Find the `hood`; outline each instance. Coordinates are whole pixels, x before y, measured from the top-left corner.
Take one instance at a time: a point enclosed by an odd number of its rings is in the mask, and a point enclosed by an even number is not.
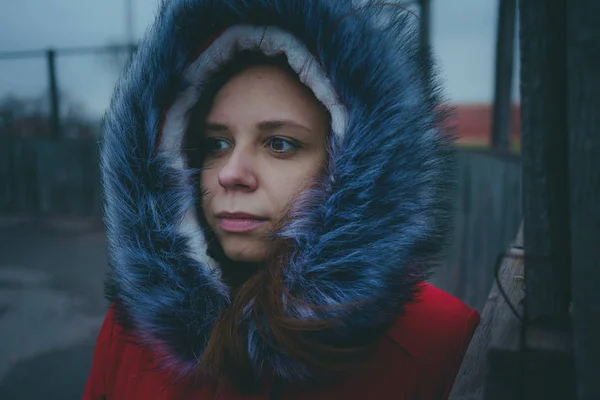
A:
[[[339,320],[338,328],[321,333],[330,340],[344,342],[379,332],[395,320],[439,257],[449,225],[454,160],[449,136],[440,129],[442,113],[433,76],[419,60],[418,21],[412,14],[389,3],[366,7],[339,0],[165,0],[154,23],[118,84],[105,119],[100,151],[110,266],[106,297],[116,308],[120,322],[135,332],[140,341],[161,355],[160,366],[184,376],[197,368],[220,311],[232,302],[232,290],[222,280],[218,263],[207,254],[207,244],[195,212],[195,191],[183,159],[181,144],[189,110],[202,94],[202,82],[236,50],[258,47],[267,54],[285,52],[292,66],[332,115],[332,153],[327,183],[303,193],[291,219],[278,234],[290,240],[294,249],[284,272],[286,289],[295,298],[324,308],[317,316],[290,304],[288,314],[297,318]],[[247,333],[246,349],[256,377],[268,369],[284,381],[303,382],[314,376],[310,368],[268,342],[268,326],[257,329],[261,315],[240,322]]]

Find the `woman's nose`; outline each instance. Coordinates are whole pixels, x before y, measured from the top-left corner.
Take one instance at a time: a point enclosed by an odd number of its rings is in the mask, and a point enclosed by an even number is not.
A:
[[[258,181],[254,170],[251,156],[241,151],[237,151],[235,148],[226,163],[220,171],[218,175],[218,180],[220,185],[227,190],[242,190],[250,192],[256,190]]]

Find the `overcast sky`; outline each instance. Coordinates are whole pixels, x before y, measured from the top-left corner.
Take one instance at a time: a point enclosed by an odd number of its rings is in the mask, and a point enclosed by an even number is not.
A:
[[[41,49],[52,47],[90,46],[121,42],[126,39],[125,16],[125,0],[0,0],[0,52]],[[468,103],[491,102],[493,94],[493,83],[497,10],[497,0],[432,0],[432,39],[435,55],[441,64],[447,93],[452,103]],[[61,57],[57,60],[59,86],[77,100],[84,102],[88,112],[94,115],[101,115],[107,105],[117,73],[108,60],[96,55],[91,56]],[[47,72],[45,59],[39,58],[23,60],[0,60],[0,98],[9,93],[28,96],[44,93],[47,86]],[[137,38],[141,37],[152,20],[159,0],[133,0],[134,20],[134,33]]]

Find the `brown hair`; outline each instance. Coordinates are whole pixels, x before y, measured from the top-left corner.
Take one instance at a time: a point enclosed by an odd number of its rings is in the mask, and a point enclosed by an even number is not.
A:
[[[226,282],[232,287],[232,303],[222,309],[215,323],[207,346],[201,360],[200,367],[204,373],[208,373],[217,381],[218,387],[230,386],[246,391],[260,388],[264,380],[273,380],[272,371],[265,371],[265,376],[255,378],[247,347],[248,330],[242,325],[248,304],[252,304],[251,316],[256,322],[256,326],[265,342],[275,350],[281,352],[306,365],[317,374],[335,376],[363,365],[363,357],[371,348],[372,343],[341,346],[336,346],[319,337],[319,332],[336,327],[339,323],[337,319],[319,320],[299,319],[288,315],[289,303],[299,303],[304,307],[317,313],[326,307],[307,304],[291,295],[284,284],[284,273],[293,249],[285,241],[273,239],[273,252],[264,266],[243,266],[228,259],[214,236],[205,223],[201,206],[201,196],[197,196],[197,206],[201,224],[209,241],[209,252],[219,263]],[[200,139],[204,121],[214,98],[221,87],[232,77],[245,69],[255,65],[276,65],[298,76],[289,65],[285,56],[269,57],[257,51],[241,52],[220,71],[215,74],[203,89],[203,95],[197,105],[191,110],[190,127],[186,136],[186,151],[191,168],[202,168],[203,155],[194,150],[199,148],[196,141]],[[269,332],[262,331],[262,323],[266,323]],[[195,182],[194,188],[200,187],[200,182]],[[280,228],[285,225],[285,220],[280,222]],[[353,304],[346,307],[357,306]]]

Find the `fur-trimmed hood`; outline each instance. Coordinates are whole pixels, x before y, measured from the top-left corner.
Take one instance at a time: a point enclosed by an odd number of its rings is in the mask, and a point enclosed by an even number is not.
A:
[[[231,303],[231,290],[221,279],[218,263],[207,254],[206,242],[195,215],[194,198],[197,194],[183,160],[181,144],[187,121],[186,113],[202,94],[202,82],[216,66],[214,55],[259,45],[264,52],[286,52],[291,65],[332,114],[333,154],[326,186],[306,192],[293,218],[279,234],[291,240],[294,250],[285,271],[286,289],[295,297],[313,305],[333,306],[317,316],[290,307],[290,316],[341,320],[341,328],[324,333],[331,340],[347,341],[356,335],[375,334],[390,324],[414,294],[415,284],[424,279],[441,251],[448,228],[451,184],[454,166],[450,140],[440,129],[440,106],[432,77],[419,61],[418,22],[410,13],[394,6],[357,7],[347,0],[165,0],[156,19],[118,85],[105,119],[101,154],[102,176],[111,273],[107,283],[107,297],[115,306],[121,322],[133,329],[142,342],[164,356],[160,365],[184,376],[195,369],[201,358],[220,310]],[[247,331],[247,351],[257,377],[267,368],[284,381],[305,381],[313,375],[307,366],[268,344],[257,331],[255,318],[239,322]],[[355,304],[342,313],[334,306]],[[312,56],[310,67],[303,61]]]

